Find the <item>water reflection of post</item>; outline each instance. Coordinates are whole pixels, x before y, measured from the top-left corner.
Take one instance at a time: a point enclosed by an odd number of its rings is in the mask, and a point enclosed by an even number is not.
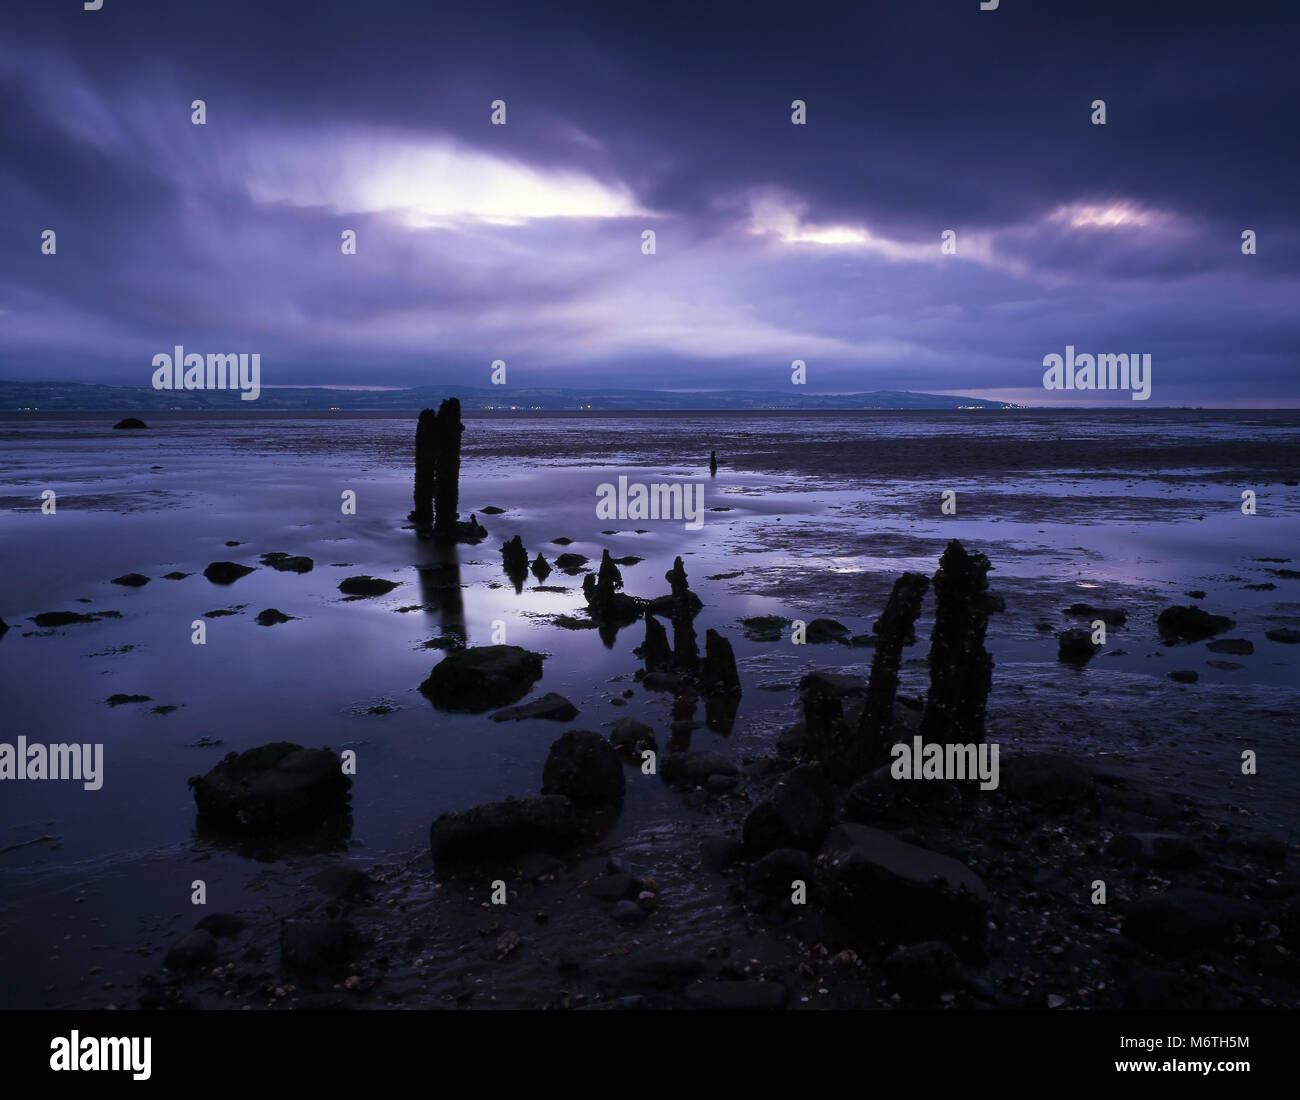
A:
[[[419,567],[419,573],[422,601],[430,614],[436,606],[440,618],[442,637],[456,640],[452,648],[461,648],[468,645],[468,637],[461,584],[460,567],[455,543],[435,543],[433,563]]]

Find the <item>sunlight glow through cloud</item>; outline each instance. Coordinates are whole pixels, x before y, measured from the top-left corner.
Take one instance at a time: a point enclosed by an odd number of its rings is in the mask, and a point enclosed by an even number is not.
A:
[[[641,208],[627,189],[574,172],[552,172],[446,142],[439,143],[343,136],[311,149],[260,148],[251,159],[254,167],[248,190],[261,203],[327,207],[339,213],[392,214],[411,228],[449,227],[468,222],[518,226],[532,219],[563,217],[603,219],[653,215]],[[321,171],[322,162],[328,163],[329,171]]]

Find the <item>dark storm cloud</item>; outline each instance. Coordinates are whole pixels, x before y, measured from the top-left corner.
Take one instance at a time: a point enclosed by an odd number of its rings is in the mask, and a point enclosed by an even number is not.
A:
[[[0,43],[1,374],[142,383],[150,355],[179,341],[206,350],[261,350],[270,384],[484,382],[491,359],[507,358],[514,382],[783,386],[795,357],[810,363],[810,389],[1032,389],[1044,355],[1066,345],[1154,353],[1158,400],[1293,399],[1297,146],[1290,137],[1298,96],[1292,56],[1300,21],[1293,6],[1249,4],[1013,3],[982,13],[976,1],[824,5],[176,3],[106,1],[100,13],[46,3],[7,13]],[[359,254],[342,259],[337,244],[344,227],[359,232]],[[39,231],[58,230],[58,256],[39,255]],[[489,102],[507,100],[508,126],[488,125]],[[957,231],[958,256],[939,257],[939,233]],[[1259,233],[1260,255],[1240,255],[1243,228]],[[790,102],[807,101],[808,126],[790,125]],[[207,101],[208,125],[189,124],[193,98]],[[640,232],[657,231],[658,255],[640,255]],[[1107,101],[1107,126],[1089,124],[1095,98]]]

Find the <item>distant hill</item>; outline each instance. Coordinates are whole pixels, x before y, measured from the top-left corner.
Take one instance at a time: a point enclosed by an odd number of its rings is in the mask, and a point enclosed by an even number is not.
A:
[[[309,387],[262,389],[257,401],[242,401],[237,391],[157,391],[151,388],[119,387],[92,384],[0,381],[0,410],[79,411],[255,411],[278,410],[406,411],[434,407],[444,398],[458,397],[466,411],[519,410],[671,411],[676,410],[818,410],[893,409],[946,410],[964,408],[1003,409],[1017,406],[967,397],[898,391],[845,394],[728,390],[688,392],[662,390],[432,386],[377,391]]]

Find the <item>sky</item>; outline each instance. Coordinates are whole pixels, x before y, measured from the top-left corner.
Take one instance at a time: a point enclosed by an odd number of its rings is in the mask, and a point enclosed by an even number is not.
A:
[[[507,386],[785,390],[800,359],[809,391],[923,390],[1038,404],[1132,403],[1131,393],[1045,391],[1043,357],[1066,352],[1151,354],[1151,405],[1298,406],[1300,21],[1296,3],[1002,1],[988,12],[975,0],[863,0],[857,3],[455,3],[105,0],[97,12],[70,0],[10,0],[0,12],[0,378],[149,386],[156,353],[260,353],[262,385],[489,385],[494,360],[505,362]],[[1256,254],[1242,254],[1242,231],[1254,231]],[[505,125],[493,125],[493,101],[505,101]],[[42,252],[44,230],[55,230],[54,255]],[[344,231],[356,233],[356,254],[343,253]]]

